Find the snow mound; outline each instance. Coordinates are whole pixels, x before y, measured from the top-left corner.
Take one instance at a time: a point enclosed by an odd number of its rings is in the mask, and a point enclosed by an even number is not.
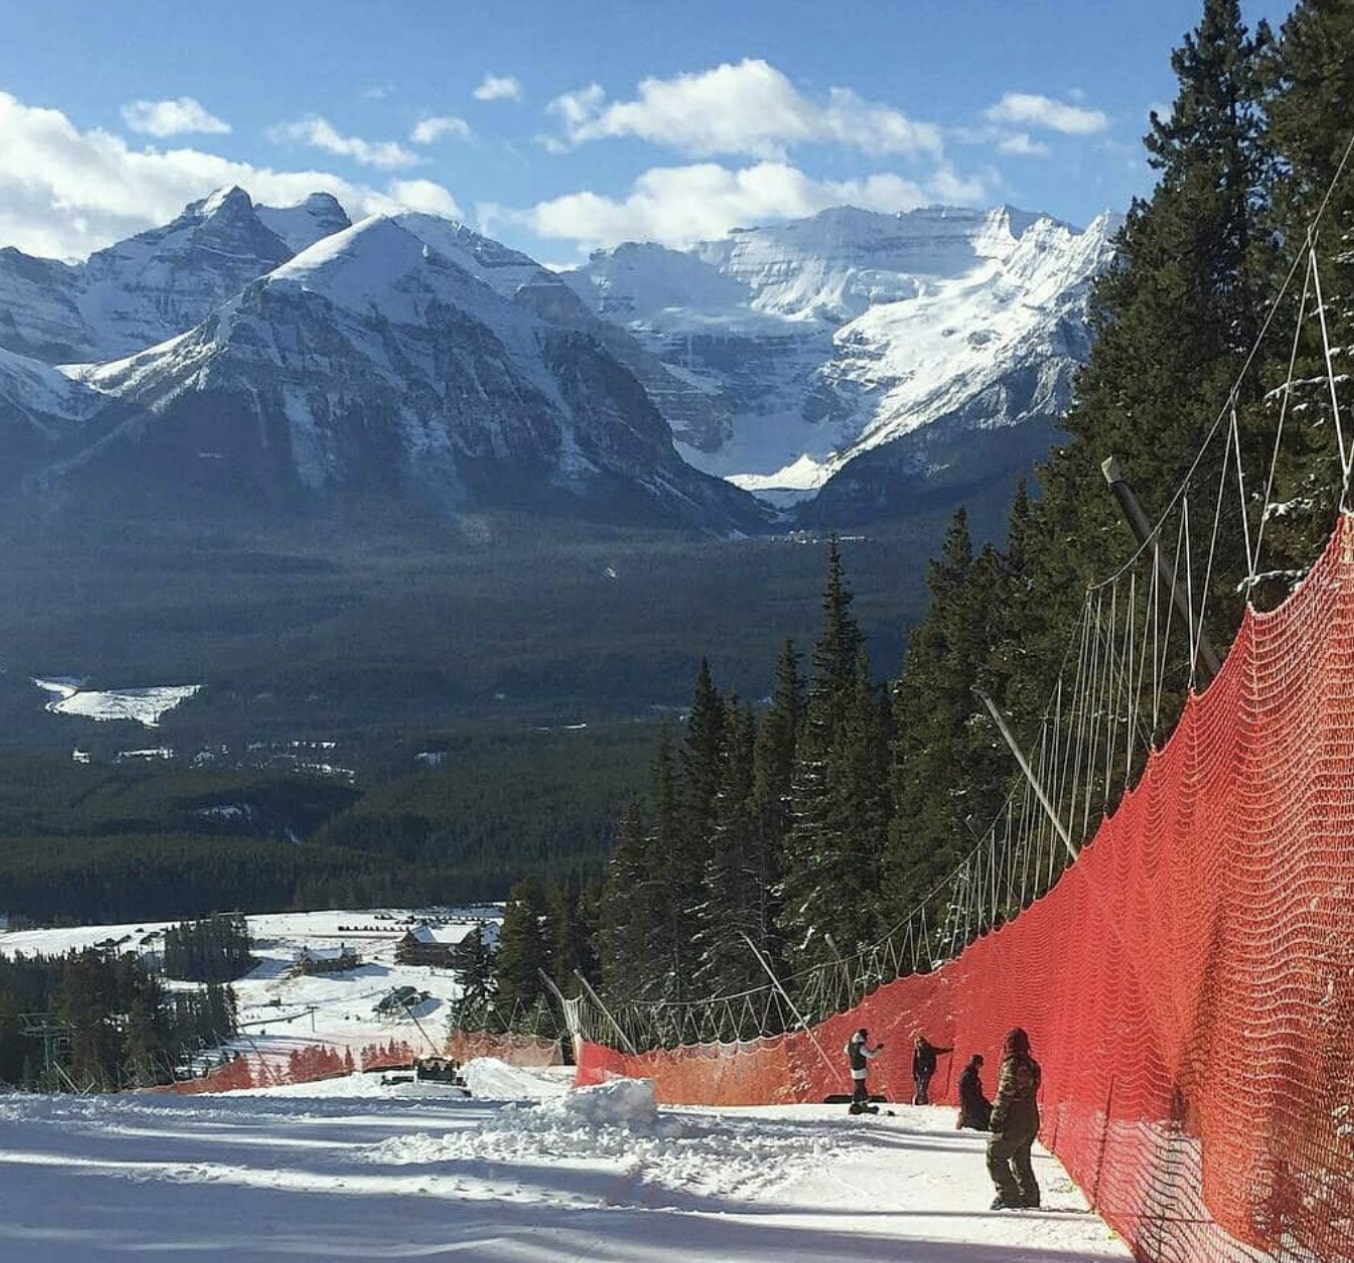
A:
[[[658,1114],[655,1085],[652,1079],[619,1078],[599,1085],[577,1088],[543,1106],[568,1120],[591,1126],[651,1127],[658,1122]]]

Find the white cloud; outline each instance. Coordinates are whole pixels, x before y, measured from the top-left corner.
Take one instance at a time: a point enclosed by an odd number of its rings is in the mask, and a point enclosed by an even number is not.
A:
[[[184,133],[227,133],[231,131],[230,125],[212,114],[193,97],[181,97],[176,99],[156,101],[140,100],[122,106],[121,113],[125,123],[131,130],[161,138]]]
[[[575,145],[600,139],[633,136],[695,155],[744,154],[770,160],[782,159],[789,147],[809,143],[840,144],[870,152],[941,155],[941,131],[934,125],[915,122],[892,107],[864,100],[849,88],[831,88],[825,100],[813,100],[802,94],[784,74],[762,59],[747,59],[736,64],[723,64],[705,72],[680,75],[671,79],[645,79],[639,84],[637,100],[607,103],[603,89],[597,84],[558,97],[546,108],[561,121],[568,142]]]
[[[833,206],[847,204],[887,213],[914,208],[935,200],[981,202],[988,193],[981,179],[963,180],[945,166],[924,184],[888,172],[844,181],[821,181],[785,163],[763,162],[736,171],[712,162],[643,172],[624,198],[611,198],[589,191],[568,194],[519,211],[490,203],[477,208],[481,226],[492,233],[495,225],[505,223],[527,228],[538,237],[571,241],[586,249],[610,246],[629,240],[651,240],[676,248],[726,235],[731,228],[811,215]]]
[[[388,84],[380,84],[367,87],[361,91],[360,95],[363,100],[374,101],[384,100],[394,92],[394,85]]]
[[[1027,132],[1003,134],[998,141],[998,148],[1001,153],[1022,156],[1047,156],[1052,152],[1046,143],[1034,140]]]
[[[1040,127],[1065,134],[1086,135],[1104,131],[1109,125],[1108,115],[1101,111],[1056,101],[1044,95],[1025,93],[1006,93],[999,102],[984,113],[991,122],[1024,126]]]
[[[371,142],[358,137],[344,137],[323,116],[311,115],[295,122],[277,125],[269,130],[269,138],[275,141],[287,141],[303,143],[352,160],[360,164],[386,169],[400,168],[419,164],[421,160],[416,154],[394,141]]]
[[[415,144],[432,144],[448,134],[462,140],[472,135],[469,125],[462,118],[451,116],[423,118],[414,126],[409,138]]]
[[[462,218],[462,212],[451,193],[443,186],[429,180],[393,180],[387,187],[386,194],[394,208],[409,210],[456,219]]]
[[[483,101],[504,100],[520,101],[523,94],[522,85],[514,76],[498,76],[487,72],[482,82],[473,92],[475,99]]]
[[[261,203],[276,205],[294,204],[315,190],[333,193],[353,216],[406,208],[458,214],[451,194],[429,180],[395,181],[383,190],[355,183],[325,171],[276,171],[190,148],[131,149],[123,138],[100,129],[81,131],[61,111],[30,106],[0,91],[0,245],[14,245],[27,252],[50,257],[79,257],[121,238],[173,219],[185,204],[221,187],[240,185]]]

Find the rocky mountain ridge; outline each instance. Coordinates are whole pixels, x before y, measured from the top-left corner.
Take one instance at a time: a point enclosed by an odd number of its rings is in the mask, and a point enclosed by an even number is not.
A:
[[[814,496],[852,517],[906,506],[906,499],[936,477],[956,484],[983,479],[986,448],[999,450],[998,464],[1024,468],[1046,450],[1058,417],[1070,403],[1072,375],[1090,352],[1085,306],[1093,279],[1110,263],[1117,218],[1102,215],[1085,230],[1003,206],[986,212],[939,207],[892,215],[841,207],[804,220],[741,231],[681,253],[648,243],[598,253],[566,279],[596,313],[625,327],[676,374],[707,392],[720,426],[683,438],[683,454],[697,466],[782,503]],[[843,487],[860,482],[861,470],[831,486],[853,462],[870,454],[869,466],[889,469],[898,486],[877,483],[854,515]],[[990,444],[990,433],[1011,430]]]
[[[1091,280],[1110,260],[1110,218],[1083,231],[1005,207],[986,212],[939,208],[887,216],[845,207],[677,252],[651,244],[622,246],[563,276],[457,222],[416,213],[369,219],[354,227],[333,197],[317,193],[293,208],[261,207],[235,188],[192,203],[175,220],[69,265],[0,249],[0,439],[16,455],[0,488],[100,469],[285,498],[362,491],[422,497],[445,509],[503,502],[528,507],[572,505],[618,520],[673,520],[714,530],[760,529],[774,516],[743,493],[797,510],[806,523],[858,522],[905,512],[915,500],[997,490],[1045,452],[1091,342],[1084,313]]]

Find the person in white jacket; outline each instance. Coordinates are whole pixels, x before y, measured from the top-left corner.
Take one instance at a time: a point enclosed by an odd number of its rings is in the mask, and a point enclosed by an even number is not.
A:
[[[868,1044],[868,1036],[866,1028],[859,1028],[844,1048],[844,1053],[848,1058],[853,1085],[853,1094],[849,1109],[850,1113],[855,1114],[864,1111],[869,1105],[869,1094],[867,1086],[867,1071],[868,1061],[873,1059],[884,1047],[882,1041],[872,1048]]]

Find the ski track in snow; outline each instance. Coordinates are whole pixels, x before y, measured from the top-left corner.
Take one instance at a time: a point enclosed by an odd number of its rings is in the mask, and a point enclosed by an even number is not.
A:
[[[492,1263],[714,1263],[838,1263],[843,1260],[955,1263],[1079,1263],[1130,1256],[1094,1215],[1077,1214],[1086,1204],[1050,1156],[1035,1159],[1050,1210],[992,1213],[980,1135],[954,1131],[952,1110],[897,1107],[897,1118],[848,1119],[840,1107],[657,1108],[632,1081],[576,1092],[564,1091],[559,1071],[529,1071],[472,1062],[480,1086],[519,1100],[457,1099],[431,1083],[382,1087],[376,1075],[219,1096],[0,1097],[0,1259],[39,1263],[107,1263],[139,1259],[274,1263],[438,1259]]]

